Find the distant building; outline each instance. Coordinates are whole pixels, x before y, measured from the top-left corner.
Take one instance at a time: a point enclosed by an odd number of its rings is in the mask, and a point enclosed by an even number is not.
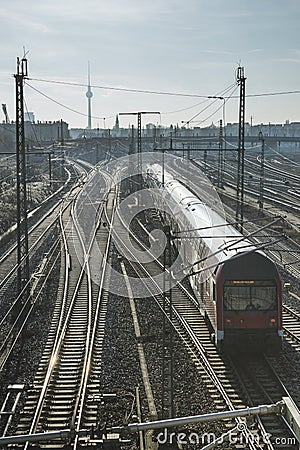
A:
[[[24,120],[25,122],[29,122],[34,123],[35,121],[35,116],[34,112],[25,112],[24,115]]]
[[[24,125],[25,135],[25,140],[29,147],[43,144],[44,143],[61,142],[62,138],[65,140],[70,138],[69,128],[67,123],[63,121],[50,121],[44,122],[36,121],[38,122],[25,121]],[[6,124],[5,122],[0,125],[0,152],[9,151],[14,151],[16,142],[16,127],[15,123]]]
[[[25,136],[29,143],[32,142],[42,143],[47,141],[48,142],[59,142],[63,140],[69,139],[70,135],[69,134],[68,124],[63,121],[49,121],[43,122],[37,121],[37,123],[33,123],[25,122]]]
[[[117,114],[116,116],[115,125],[114,126],[114,130],[119,130],[119,119]]]

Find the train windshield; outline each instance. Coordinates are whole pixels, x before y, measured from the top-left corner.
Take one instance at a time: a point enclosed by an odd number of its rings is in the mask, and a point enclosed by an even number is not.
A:
[[[276,282],[272,280],[260,281],[241,281],[227,281],[224,285],[224,310],[231,311],[257,311],[277,310],[277,293]]]

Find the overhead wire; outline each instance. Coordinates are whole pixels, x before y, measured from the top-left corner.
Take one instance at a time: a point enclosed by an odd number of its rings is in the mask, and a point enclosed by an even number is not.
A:
[[[196,122],[197,125],[204,122],[215,115],[223,107],[223,120],[225,125],[225,104],[230,99],[240,98],[234,94],[237,88],[237,81],[219,92],[213,96],[208,95],[190,94],[175,92],[154,91],[148,90],[112,87],[106,86],[92,85],[91,87],[98,89],[104,89],[129,92],[164,95],[178,96],[183,97],[191,97],[204,98],[205,100],[189,107],[167,112],[162,112],[160,116],[160,124],[162,119],[161,116],[185,111],[205,103],[210,99],[213,99],[213,102],[206,106],[200,111],[187,121],[181,121],[187,124],[204,112],[218,100],[222,97],[224,101],[224,104],[220,106],[203,120]],[[87,114],[69,107],[63,103],[56,100],[30,84],[26,81],[27,86],[49,100],[70,111],[81,116],[88,117]],[[28,78],[27,80],[71,86],[86,87],[85,84],[55,80],[50,80],[34,78]],[[247,94],[246,97],[256,97],[271,96],[289,94],[296,94],[300,93],[300,90],[296,90],[292,91],[285,91],[269,93],[251,94]],[[105,120],[113,117],[116,114],[105,117],[93,116],[91,118],[103,120],[105,125]],[[235,85],[235,89],[227,96],[228,91]]]
[[[231,99],[233,94],[237,88],[236,82],[224,90],[223,93],[224,95],[219,95],[211,96],[211,97],[213,100],[207,108],[205,108],[201,111],[192,117],[189,121],[189,122],[195,118],[207,109],[208,109],[208,107],[213,105],[213,104],[217,102],[217,100],[222,98],[224,100],[224,104],[230,97]],[[226,97],[225,95],[228,91],[233,88],[234,86],[235,88],[233,92],[229,97]],[[221,105],[220,108],[218,107],[217,111],[223,107],[225,105]],[[219,93],[222,94],[222,93],[223,92]],[[211,117],[210,115],[209,117]],[[198,123],[200,123],[199,121]]]
[[[120,91],[136,93],[141,93],[161,95],[175,96],[186,97],[203,98],[207,98],[209,95],[192,94],[176,92],[159,91],[140,89],[129,88],[113,87],[109,86],[91,85],[91,88],[96,89],[111,90],[116,91]],[[27,78],[28,80],[33,81],[43,82],[52,84],[56,84],[72,86],[81,87],[86,87],[86,84],[72,82],[68,82],[55,80],[51,80],[32,78]]]
[[[216,98],[215,100],[205,107],[200,111],[196,114],[190,119],[186,121],[184,121],[184,123],[189,124],[197,117],[213,105],[216,101]],[[197,123],[199,123],[202,121],[197,121]]]
[[[54,99],[48,95],[44,93],[27,82],[26,85],[41,95],[53,102],[77,114],[87,117],[88,115],[79,111],[75,110],[60,102]],[[91,116],[93,117],[91,118],[104,120],[104,127],[105,125],[105,120],[114,117],[114,115],[110,115],[112,116],[105,117]],[[201,102],[197,104],[187,108],[182,109],[182,111],[193,108],[194,107],[200,104],[205,103],[210,99],[207,97],[204,102]],[[221,92],[216,94],[217,95],[218,95],[223,92],[227,92],[228,88],[224,89],[226,90],[219,91]],[[173,112],[164,112],[166,113],[161,113],[161,115],[171,114]],[[176,112],[180,112],[181,110],[177,111],[173,111],[174,113]],[[160,118],[160,124],[161,122],[161,116]],[[228,87],[232,87],[232,85]]]
[[[88,115],[72,108],[71,108],[64,104],[54,99],[48,95],[44,93],[27,82],[26,81],[26,86],[29,86],[30,88],[46,98],[51,101],[68,110],[75,113],[85,117],[89,116]],[[114,115],[106,117],[92,116],[92,118],[97,119],[104,120],[109,118],[114,117]]]
[[[204,101],[195,104],[191,106],[177,110],[166,112],[162,112],[161,114],[163,115],[176,113],[185,111],[196,107],[208,102],[212,96],[207,96]],[[222,93],[224,93],[231,89],[237,83],[234,83],[232,84],[226,88],[215,94],[213,97],[218,97],[222,95]]]
[[[205,103],[212,97],[214,101],[201,110],[185,123],[190,123],[195,118],[206,110],[218,100],[213,97],[222,97],[226,101],[230,99],[234,99],[239,97],[232,94],[226,95],[227,93],[232,87],[237,85],[236,82],[227,87],[213,96],[209,95],[189,94],[177,92],[154,91],[150,90],[136,89],[114,87],[106,86],[92,85],[91,88],[113,90],[129,92],[164,95],[178,96],[183,97],[191,97],[204,98],[205,100],[189,107],[167,112],[162,112],[161,115],[171,114],[185,111]],[[36,88],[26,81],[26,83],[30,88],[51,101],[68,110],[82,116],[87,117],[87,114],[72,108],[58,101]],[[34,78],[28,78],[28,80],[65,85],[70,86],[85,87],[85,84],[55,80],[50,80]],[[251,94],[247,94],[246,97],[255,97],[270,96],[296,93],[300,93],[299,89],[294,91],[286,91],[269,93]],[[91,118],[103,120],[114,117],[114,115],[106,117],[93,116]],[[216,111],[203,120],[198,122],[199,123],[203,122],[213,116],[222,107],[218,107]],[[223,119],[225,124],[225,116]],[[223,116],[225,113],[223,109]]]
[[[287,162],[292,162],[294,164],[298,166],[300,166],[300,163],[285,156],[279,152],[275,150],[275,149],[268,145],[266,145],[266,147],[273,151],[273,152],[279,156],[283,159],[289,161]]]
[[[95,85],[91,85],[91,88],[98,89],[129,92],[138,93],[154,94],[159,95],[179,96],[186,97],[202,98],[206,98],[210,95],[191,94],[187,93],[176,92],[160,91],[141,89],[127,88],[108,86]],[[37,78],[33,78],[29,77],[28,80],[33,81],[48,83],[56,84],[73,86],[82,87],[86,87],[86,84],[73,82],[69,82],[57,80],[53,80]],[[253,97],[272,96],[281,95],[300,94],[300,90],[292,90],[290,91],[282,91],[265,93],[251,94],[246,94],[246,97]],[[238,98],[238,96],[235,96],[231,98]]]
[[[196,124],[202,123],[204,122],[217,113],[220,109],[224,108],[225,105],[228,100],[233,97],[234,92],[237,90],[238,87],[235,82],[234,84],[227,88],[224,92],[227,93],[228,91],[234,87],[233,91],[231,93],[228,97],[222,95],[218,96],[212,96],[213,102],[211,102],[208,106],[204,108],[195,115],[189,120],[185,123],[189,123],[203,112],[206,110],[220,99],[224,100],[224,103],[221,105],[212,113],[204,119],[200,121],[197,121]],[[223,116],[223,118],[225,122],[225,118]],[[223,112],[224,114],[224,109]]]
[[[62,103],[46,94],[33,86],[30,83],[26,82],[26,85],[30,87],[30,88],[46,98],[64,108],[82,116],[87,117],[88,117],[88,115],[72,108]],[[206,96],[204,101],[191,106],[190,107],[175,111],[161,113],[161,115],[165,115],[183,111],[194,108],[195,107],[208,101],[209,101],[209,96]],[[105,125],[105,120],[114,117],[114,115],[113,115],[105,117],[93,116],[91,118],[103,120],[104,122],[104,127]],[[230,87],[231,89],[232,85],[229,86],[229,87],[224,90],[223,90],[216,94],[216,96],[218,96],[223,92],[227,92]],[[202,110],[203,112],[206,108]],[[160,123],[161,121],[161,116],[160,118]]]
[[[207,98],[201,102],[199,102],[191,106],[177,110],[165,112],[162,112],[161,115],[166,115],[176,113],[183,112],[194,108],[201,105],[202,104],[206,103],[210,100]]]

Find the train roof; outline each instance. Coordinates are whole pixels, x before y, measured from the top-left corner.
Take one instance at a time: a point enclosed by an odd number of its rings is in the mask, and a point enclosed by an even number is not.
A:
[[[182,230],[180,234],[181,238],[187,238],[195,239],[196,235],[204,242],[207,248],[209,248],[211,263],[217,265],[235,256],[240,253],[258,251],[253,243],[246,239],[235,227],[230,224],[219,214],[203,202],[179,181],[174,178],[171,174],[165,171],[164,176],[164,195],[172,204],[172,211],[175,216],[182,214],[185,216],[188,230]],[[147,174],[156,179],[161,188],[162,186],[162,167],[158,164],[152,164],[147,170]],[[265,256],[263,252],[258,252]],[[179,221],[182,222],[183,218]]]

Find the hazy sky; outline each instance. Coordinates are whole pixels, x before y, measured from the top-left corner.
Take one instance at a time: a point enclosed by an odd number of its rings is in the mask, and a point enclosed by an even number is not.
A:
[[[11,120],[15,118],[14,74],[16,70],[16,56],[23,57],[23,45],[28,51],[29,77],[83,84],[87,83],[87,65],[90,60],[92,85],[197,95],[205,98],[148,94],[93,88],[92,110],[94,127],[106,125],[112,127],[117,113],[131,111],[160,111],[162,116],[149,116],[143,121],[169,125],[191,120],[195,115],[201,127],[222,119],[223,100],[213,102],[205,97],[215,95],[238,95],[238,89],[233,94],[236,71],[239,63],[245,67],[246,94],[270,93],[300,90],[300,0],[68,0],[14,0],[9,2],[2,2],[0,11],[1,23],[0,32],[1,54],[0,89],[1,103],[6,103]],[[62,85],[28,80],[31,86],[64,105],[82,114],[72,112],[46,98],[28,86],[24,86],[28,111],[34,111],[38,121],[64,119],[73,127],[86,127],[87,100],[85,96],[86,87]],[[253,116],[253,123],[270,122],[300,121],[300,94],[295,94],[246,98],[246,120]],[[230,97],[225,106],[226,122],[238,122],[238,100]],[[135,122],[134,118],[124,117],[119,119],[122,127]]]

